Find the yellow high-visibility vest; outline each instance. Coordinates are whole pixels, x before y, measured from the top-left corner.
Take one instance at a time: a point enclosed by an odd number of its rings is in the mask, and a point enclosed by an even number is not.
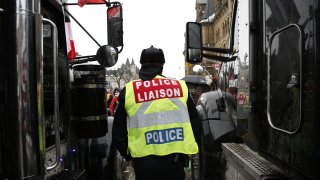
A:
[[[188,91],[185,81],[168,79],[157,75],[155,78],[147,81],[135,80],[126,84],[125,107],[127,113],[128,143],[128,148],[132,157],[143,157],[149,155],[158,155],[160,156],[174,153],[195,154],[198,152],[198,147],[194,137],[190,121],[187,107]]]

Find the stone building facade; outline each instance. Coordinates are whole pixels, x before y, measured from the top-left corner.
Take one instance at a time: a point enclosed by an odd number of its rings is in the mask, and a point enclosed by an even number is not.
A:
[[[106,74],[107,75],[106,78],[109,83],[110,81],[110,88],[111,90],[116,87],[120,88],[121,90],[129,81],[140,78],[139,77],[139,69],[136,64],[135,65],[133,58],[130,63],[129,59],[128,58],[126,61],[126,62],[116,69],[107,69]]]

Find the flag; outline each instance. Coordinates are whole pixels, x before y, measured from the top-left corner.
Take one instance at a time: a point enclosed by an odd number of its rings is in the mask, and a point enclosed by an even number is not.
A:
[[[108,18],[109,19],[115,18],[119,18],[120,16],[121,9],[120,11],[121,6],[115,6],[112,8],[108,8],[107,12]]]
[[[105,0],[78,0],[78,3],[80,7],[82,7],[86,4],[91,3],[96,4],[105,3]]]
[[[66,16],[65,21],[65,26],[66,36],[68,56],[68,61],[71,62],[74,57],[75,59],[76,55],[76,54],[74,42],[72,34],[72,30],[71,23],[69,17]]]

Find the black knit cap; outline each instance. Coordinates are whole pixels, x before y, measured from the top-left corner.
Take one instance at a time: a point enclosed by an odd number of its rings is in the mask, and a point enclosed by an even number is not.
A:
[[[163,64],[165,63],[164,53],[163,53],[162,49],[154,48],[156,47],[150,46],[152,47],[143,50],[140,57],[140,64],[152,63],[156,63]]]

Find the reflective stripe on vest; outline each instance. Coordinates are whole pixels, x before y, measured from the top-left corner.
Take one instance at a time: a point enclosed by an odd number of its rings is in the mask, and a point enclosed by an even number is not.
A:
[[[131,82],[126,85],[126,93],[125,108],[127,112],[128,144],[130,153],[132,157],[141,157],[153,154],[156,155],[165,155],[175,153],[194,154],[198,152],[198,148],[194,138],[187,108],[188,89],[184,81],[172,80],[158,76],[150,81],[144,81],[138,80]]]

